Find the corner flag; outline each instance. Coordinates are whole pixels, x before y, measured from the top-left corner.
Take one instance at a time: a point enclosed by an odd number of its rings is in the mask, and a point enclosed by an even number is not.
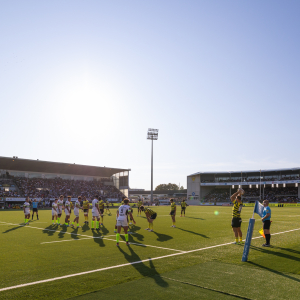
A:
[[[248,260],[248,256],[250,248],[253,232],[255,221],[254,217],[254,213],[256,213],[260,216],[262,217],[263,210],[264,208],[262,204],[258,201],[257,202],[256,200],[255,205],[252,218],[249,221],[249,222],[246,239],[243,253],[242,260],[244,262],[246,262]]]

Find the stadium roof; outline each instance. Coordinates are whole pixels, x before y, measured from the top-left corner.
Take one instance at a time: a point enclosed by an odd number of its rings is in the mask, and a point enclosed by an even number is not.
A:
[[[198,172],[187,176],[203,175],[206,174],[233,174],[250,173],[270,173],[275,172],[273,173],[280,172],[298,171],[300,171],[300,167],[296,168],[289,168],[281,169],[263,170],[250,170],[242,171],[244,170],[238,171],[224,171],[206,172]]]
[[[5,170],[27,172],[52,173],[57,174],[62,174],[75,175],[86,176],[109,177],[116,173],[127,171],[131,171],[128,169],[112,168],[106,167],[101,167],[82,165],[68,163],[52,162],[26,159],[6,157],[0,157],[0,169]]]

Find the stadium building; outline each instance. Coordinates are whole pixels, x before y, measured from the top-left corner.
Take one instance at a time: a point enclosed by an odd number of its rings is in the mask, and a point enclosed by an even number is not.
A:
[[[238,188],[242,188],[246,191],[242,201],[249,202],[261,199],[266,199],[271,202],[290,203],[300,202],[300,168],[290,168],[288,169],[267,170],[247,171],[210,172],[199,172],[187,176],[187,192],[188,202],[191,204],[225,204],[230,202],[230,197]]]
[[[58,179],[74,181],[90,182],[90,184],[100,182],[103,186],[111,189],[115,187],[114,191],[118,191],[128,197],[129,183],[129,173],[130,169],[91,166],[66,163],[53,162],[25,159],[21,159],[17,157],[0,157],[0,191],[2,194],[2,198],[10,194],[18,191],[18,186],[16,183],[16,179],[20,180],[29,179],[43,179],[43,182],[47,182],[47,179]],[[47,189],[42,186],[35,189]],[[67,181],[66,181],[66,185],[68,185]]]

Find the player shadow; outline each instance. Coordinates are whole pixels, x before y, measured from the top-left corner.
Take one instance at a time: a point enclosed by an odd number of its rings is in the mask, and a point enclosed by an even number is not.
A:
[[[262,269],[266,270],[273,273],[284,277],[292,280],[298,282],[300,282],[300,279],[294,277],[286,274],[287,273],[283,273],[279,271],[274,270],[269,268],[255,263],[250,261],[248,261],[248,263],[256,267],[258,267]]]
[[[101,227],[100,228],[101,233],[102,231],[102,235],[106,235],[110,232],[109,231],[104,225]]]
[[[43,233],[47,233],[49,237],[50,236],[53,236],[56,231],[57,231],[58,227],[58,225],[56,224],[52,224],[50,225],[43,230]]]
[[[94,238],[93,237],[94,242],[98,244],[101,247],[105,247],[105,245],[103,239],[101,237],[101,233],[99,230],[99,234],[95,229],[92,229],[92,234]]]
[[[285,251],[293,253],[300,255],[300,251],[294,250],[295,249],[285,248],[274,246],[271,247],[274,248]]]
[[[75,240],[76,240],[80,239],[78,233],[78,228],[76,227],[73,228],[73,227],[70,228],[74,230],[71,232],[71,237]]]
[[[16,230],[20,228],[25,227],[25,225],[20,225],[15,227],[14,227],[3,232],[1,233],[6,233]]]
[[[185,218],[197,219],[201,220],[205,220],[207,219],[193,217],[186,216]]]
[[[84,224],[82,227],[82,232],[86,232],[86,231],[90,230],[89,224]]]
[[[198,233],[188,230],[182,228],[176,227],[178,229],[192,234],[200,236],[204,238],[209,238],[209,237],[203,234]]]
[[[269,254],[283,258],[290,259],[290,260],[299,261],[300,263],[300,258],[298,257],[293,256],[289,254],[286,254],[281,252],[271,251],[267,249],[254,246],[250,246],[251,248],[251,249],[262,252],[268,254]],[[274,247],[270,246],[273,248],[276,248]]]
[[[156,235],[157,235],[157,241],[162,242],[169,241],[167,240],[173,239],[173,237],[169,235],[164,234],[156,232],[157,231],[152,232]]]
[[[128,246],[127,246],[130,252],[130,254],[126,253],[121,247],[118,247],[118,249],[124,256],[127,261],[131,263],[131,264],[141,275],[145,277],[152,278],[155,280],[156,284],[162,287],[168,287],[169,285],[160,275],[156,270],[153,263],[151,259],[149,259],[150,267],[149,267],[142,262],[138,263],[137,262],[137,261],[141,261],[141,259],[133,250],[130,245]]]
[[[67,231],[67,227],[66,226],[62,226],[60,232],[59,230],[58,237],[60,238],[64,238],[65,232]]]

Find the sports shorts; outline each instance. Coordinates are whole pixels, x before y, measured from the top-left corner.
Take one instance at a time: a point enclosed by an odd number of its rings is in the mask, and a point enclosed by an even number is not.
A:
[[[83,209],[84,213],[88,213],[88,209]]]
[[[30,214],[30,209],[25,209],[25,215],[28,214]]]
[[[33,212],[38,212],[38,209],[37,208],[33,208]]]
[[[185,211],[186,207],[181,207],[181,210]]]
[[[74,209],[74,215],[77,217],[79,217],[79,209],[77,210],[78,209]]]
[[[231,226],[234,228],[236,228],[241,227],[242,219],[240,218],[232,218]]]
[[[269,230],[270,229],[271,221],[269,220],[265,220],[263,223],[263,229]]]
[[[173,211],[172,212],[171,210],[170,215],[175,215],[175,210]]]
[[[100,214],[103,215],[104,213],[104,209],[100,209]]]
[[[157,214],[155,213],[149,217],[151,218],[149,219],[155,220],[157,216]]]
[[[69,211],[66,209],[65,208],[65,213],[66,215],[70,215]]]
[[[57,212],[53,210],[52,211],[52,216],[57,215]]]
[[[95,217],[99,217],[100,216],[98,210],[94,210],[94,212],[92,209],[92,216]]]
[[[127,219],[117,219],[117,224],[115,225],[119,226],[126,227],[128,226],[128,222]]]

